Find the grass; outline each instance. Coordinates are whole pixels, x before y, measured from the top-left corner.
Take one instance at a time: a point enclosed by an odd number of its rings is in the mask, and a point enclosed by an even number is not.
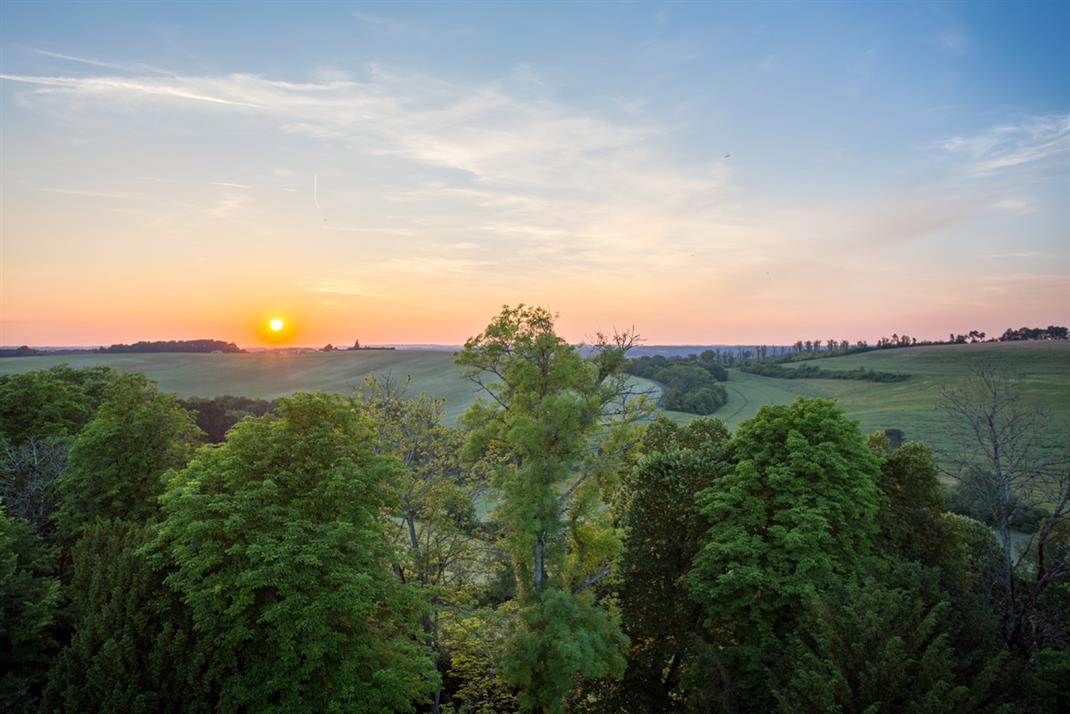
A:
[[[764,405],[788,403],[798,395],[834,399],[867,432],[892,428],[903,429],[908,439],[923,441],[937,448],[947,446],[950,438],[948,423],[938,409],[940,387],[961,384],[975,366],[983,364],[1023,375],[1027,403],[1047,409],[1065,422],[1070,422],[1070,343],[1039,343],[1034,342],[936,346],[895,349],[819,360],[819,367],[830,370],[870,369],[911,374],[908,380],[896,383],[819,379],[786,380],[757,376],[730,369],[726,389],[729,401],[715,414],[733,428]],[[447,416],[453,421],[474,399],[475,388],[454,364],[451,353],[409,350],[330,353],[264,354],[101,354],[48,357],[7,358],[0,360],[0,374],[40,369],[65,362],[78,367],[104,363],[125,371],[141,371],[160,383],[161,388],[185,396],[237,395],[272,399],[298,391],[352,392],[368,374],[390,372],[396,377],[413,376],[412,392],[423,391],[446,399]],[[681,423],[694,417],[689,414],[667,412],[668,416]],[[644,386],[655,386],[646,380],[634,380]]]
[[[855,419],[865,433],[892,428],[902,429],[907,439],[924,442],[938,449],[951,447],[952,427],[940,409],[940,389],[962,384],[976,367],[986,365],[1021,377],[1026,405],[1043,409],[1056,417],[1051,425],[1056,439],[1067,433],[1070,422],[1070,342],[1027,343],[1022,342],[904,348],[822,359],[815,363],[823,369],[847,371],[863,367],[871,370],[907,373],[910,379],[895,383],[824,379],[780,379],[758,376],[731,369],[725,387],[729,401],[714,414],[734,429],[742,420],[752,417],[762,405],[790,403],[796,396],[830,398]],[[667,416],[682,424],[695,417],[690,414],[666,411]]]
[[[1022,377],[1025,404],[1046,410],[1056,418],[1052,427],[1065,433],[1070,420],[1070,343],[1040,342],[936,346],[898,349],[823,359],[817,364],[827,370],[869,369],[910,374],[910,378],[902,382],[892,383],[820,379],[779,380],[730,371],[729,403],[718,412],[732,425],[754,413],[760,404],[784,403],[797,394],[833,399],[867,432],[895,428],[903,430],[908,439],[922,441],[936,448],[950,447],[951,428],[940,408],[940,388],[958,386],[969,378],[975,368],[985,366]]]
[[[230,395],[271,399],[302,391],[322,391],[348,394],[361,385],[365,377],[371,374],[388,372],[399,379],[412,375],[411,393],[423,391],[446,399],[447,416],[453,421],[474,400],[473,384],[463,377],[463,370],[454,365],[451,353],[413,350],[364,351],[324,353],[180,354],[101,354],[8,358],[0,360],[0,374],[42,369],[64,363],[77,367],[105,364],[122,371],[142,372],[159,383],[161,389],[186,397]]]

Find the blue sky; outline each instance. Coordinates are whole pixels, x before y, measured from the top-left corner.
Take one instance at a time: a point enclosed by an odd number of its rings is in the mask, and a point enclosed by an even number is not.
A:
[[[800,337],[872,338],[895,331],[939,338],[948,332],[1067,321],[1070,302],[1070,3],[728,3],[690,4],[28,3],[6,2],[0,10],[4,277],[0,342],[50,343],[215,334],[256,341],[250,327],[268,313],[287,314],[309,342],[341,339],[358,329],[367,341],[458,341],[474,331],[504,302],[537,302],[558,310],[571,337],[632,323],[655,342],[789,342]],[[192,275],[201,276],[198,295],[188,294]]]

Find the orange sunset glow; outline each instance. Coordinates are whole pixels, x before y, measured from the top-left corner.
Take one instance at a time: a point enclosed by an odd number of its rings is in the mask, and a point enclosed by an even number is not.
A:
[[[786,58],[761,44],[735,47],[735,35],[710,18],[653,26],[637,15],[624,43],[592,38],[597,64],[549,35],[514,54],[495,32],[471,36],[459,54],[442,46],[418,58],[389,36],[390,23],[371,24],[329,7],[362,41],[323,39],[286,64],[252,38],[211,49],[200,64],[180,52],[161,57],[118,41],[96,45],[7,22],[8,33],[22,32],[4,52],[0,90],[4,118],[0,287],[0,345],[102,345],[121,341],[213,337],[247,346],[349,344],[461,343],[503,304],[541,304],[559,313],[569,341],[633,324],[651,344],[790,343],[804,336],[856,340],[907,330],[920,338],[943,339],[951,331],[1066,322],[1070,298],[1070,215],[1064,207],[1070,166],[1070,101],[1061,82],[1008,47],[1004,80],[980,85],[965,80],[989,74],[969,44],[916,46],[912,29],[897,74],[845,71],[862,61],[825,22],[797,17],[829,55]],[[626,49],[641,38],[683,48],[641,62]],[[933,75],[961,78],[931,89]],[[730,58],[696,48],[724,47]]]

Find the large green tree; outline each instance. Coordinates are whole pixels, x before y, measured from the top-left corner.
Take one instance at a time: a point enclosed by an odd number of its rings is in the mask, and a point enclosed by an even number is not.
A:
[[[60,365],[50,369],[0,376],[0,441],[5,440],[13,444],[21,444],[32,438],[40,440],[52,437],[67,437],[73,435],[88,422],[104,398],[105,391],[114,381],[117,374],[108,367],[95,367],[74,369],[66,365]]]
[[[372,426],[351,399],[326,394],[299,394],[281,401],[275,413],[238,423],[221,446],[203,448],[186,468],[175,475],[163,499],[163,518],[152,556],[174,568],[165,581],[189,605],[197,638],[207,663],[206,678],[219,690],[218,710],[407,712],[435,686],[436,675],[419,631],[420,602],[390,569],[397,556],[387,539],[381,511],[390,505],[397,460],[374,453]]]
[[[157,500],[164,489],[163,474],[170,469],[184,467],[200,442],[201,432],[188,412],[180,406],[175,396],[161,392],[144,375],[133,373],[120,376],[106,390],[104,400],[93,419],[82,429],[72,447],[68,464],[59,478],[60,504],[57,518],[61,533],[67,537],[75,537],[86,526],[98,518],[116,518],[135,521],[148,519],[158,512]]]
[[[699,688],[704,708],[733,711],[768,710],[769,683],[786,638],[795,632],[806,602],[813,594],[864,571],[876,541],[878,459],[866,448],[859,428],[829,401],[799,398],[790,405],[767,406],[739,426],[728,447],[735,465],[700,496],[701,508],[710,525],[687,581],[691,595],[704,607],[709,641],[707,679]]]
[[[108,367],[76,369],[61,365],[50,369],[0,377],[0,497],[4,500],[9,514],[29,520],[41,536],[51,539],[58,496],[56,481],[66,465],[73,437],[92,417],[103,400],[105,392],[118,375]]]
[[[59,580],[53,576],[54,564],[52,553],[34,532],[28,521],[7,515],[0,502],[0,701],[8,711],[31,711],[41,691],[54,645],[53,630],[61,600]]]
[[[867,445],[880,461],[880,477],[878,481],[880,500],[879,524],[881,549],[886,554],[931,565],[937,564],[948,547],[950,539],[945,527],[944,514],[947,510],[947,499],[940,484],[932,452],[925,444],[909,442],[894,450],[888,437],[880,432],[867,437]]]
[[[604,499],[617,483],[617,466],[628,459],[638,443],[637,420],[646,413],[643,399],[631,399],[628,379],[622,370],[630,338],[600,341],[587,357],[555,333],[553,315],[544,309],[522,306],[504,308],[482,333],[468,340],[456,360],[482,389],[483,395],[462,419],[469,432],[468,452],[495,459],[496,513],[516,573],[518,608],[502,671],[508,680],[520,687],[519,703],[523,709],[559,710],[576,677],[598,677],[622,672],[624,637],[615,614],[601,604],[589,587],[611,570],[620,543]]]
[[[657,418],[648,429],[643,442],[644,458],[623,477],[621,526],[625,529],[621,566],[619,597],[623,628],[630,641],[627,667],[621,683],[609,687],[604,707],[616,711],[675,711],[683,704],[681,674],[693,649],[694,635],[702,626],[702,609],[690,599],[682,585],[709,525],[695,502],[696,495],[711,486],[728,465],[723,453],[729,434],[722,421],[709,418],[697,418],[681,429],[664,417]]]
[[[981,712],[996,710],[1002,699],[998,684],[1006,656],[990,658],[976,678],[961,673],[951,636],[952,626],[948,619],[950,603],[942,589],[936,572],[917,563],[894,563],[877,577],[868,576],[811,594],[802,621],[802,628],[788,649],[783,669],[786,681],[776,692],[780,711],[787,713],[832,711],[863,714],[952,714],[959,711]]]
[[[204,654],[196,649],[189,612],[178,595],[163,584],[167,569],[153,566],[139,551],[154,538],[153,526],[117,520],[102,520],[88,526],[71,550],[70,609],[74,616],[74,634],[52,665],[42,709],[51,712],[100,712],[127,713],[212,711],[216,695],[202,676]]]

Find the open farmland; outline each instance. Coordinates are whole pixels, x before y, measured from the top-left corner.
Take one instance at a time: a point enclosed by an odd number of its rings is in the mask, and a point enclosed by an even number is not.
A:
[[[413,381],[412,392],[424,391],[446,399],[449,418],[454,419],[473,401],[474,390],[448,352],[413,350],[364,350],[336,352],[219,354],[94,354],[0,359],[0,374],[37,370],[65,363],[78,367],[104,364],[119,370],[141,372],[159,383],[161,389],[176,393],[181,397],[230,395],[271,399],[302,391],[350,393],[370,374],[390,373],[399,379],[411,374]]]
[[[810,361],[826,370],[870,369],[911,374],[909,379],[897,383],[819,379],[776,379],[729,370],[728,401],[716,414],[733,428],[764,405],[786,403],[799,396],[832,398],[867,431],[901,428],[909,439],[921,440],[936,446],[947,446],[947,427],[938,409],[940,387],[961,383],[975,366],[986,364],[1023,376],[1028,404],[1048,409],[1065,422],[1070,421],[1070,342],[1022,342],[904,348]],[[0,374],[27,371],[69,362],[74,367],[107,364],[124,371],[140,371],[159,382],[162,389],[184,396],[213,396],[227,394],[271,399],[300,391],[352,392],[368,374],[388,372],[399,378],[412,375],[412,389],[446,398],[448,417],[453,421],[472,401],[476,392],[448,352],[409,350],[359,352],[215,354],[94,354],[0,359]],[[669,416],[680,422],[691,419],[692,415],[669,411]],[[654,382],[635,380],[656,389]]]
[[[788,402],[795,395],[824,397],[835,400],[866,432],[894,428],[903,429],[908,439],[923,441],[935,447],[949,447],[948,427],[939,408],[941,387],[955,386],[967,379],[975,368],[983,365],[1022,377],[1026,405],[1045,409],[1056,417],[1052,427],[1065,433],[1070,420],[1070,342],[1010,342],[905,348],[871,352],[806,362],[831,371],[864,368],[871,370],[906,373],[911,377],[903,382],[885,383],[850,380],[813,379],[775,379],[729,370],[730,379],[726,386],[730,400],[719,412],[731,426],[750,416],[763,404]]]

